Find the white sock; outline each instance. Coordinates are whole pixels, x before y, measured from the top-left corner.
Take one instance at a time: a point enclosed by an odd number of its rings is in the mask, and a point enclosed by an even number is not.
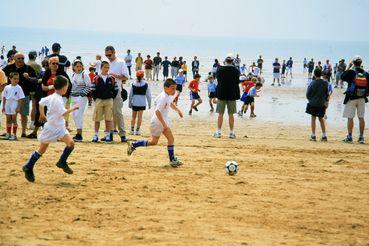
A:
[[[324,133],[326,132],[322,133],[322,137],[327,137],[326,133]]]
[[[232,134],[234,134],[235,133],[233,129],[231,129],[230,132]]]

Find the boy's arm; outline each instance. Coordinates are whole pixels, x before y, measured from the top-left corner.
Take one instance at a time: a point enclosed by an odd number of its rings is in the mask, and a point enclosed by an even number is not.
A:
[[[2,101],[2,111],[4,114],[5,110],[6,99],[4,96],[2,99],[3,103]]]
[[[46,118],[44,108],[45,106],[40,105],[39,108],[40,113],[39,120],[41,122],[45,122],[46,120]]]
[[[67,110],[63,115],[64,116],[80,108],[79,107],[76,103],[74,106],[68,109]]]
[[[172,109],[176,111],[179,115],[182,119],[183,118],[183,114],[181,110],[173,103],[170,104],[172,105],[170,105]]]

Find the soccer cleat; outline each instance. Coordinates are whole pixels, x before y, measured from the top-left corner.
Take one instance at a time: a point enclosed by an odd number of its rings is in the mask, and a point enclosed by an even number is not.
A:
[[[250,118],[255,118],[257,116],[253,113],[251,113],[250,116]]]
[[[238,115],[242,117],[243,116],[243,112],[240,110],[239,112],[238,110]]]
[[[4,137],[5,140],[9,140],[9,139],[11,135],[12,134],[6,133]]]
[[[136,148],[132,146],[134,145],[130,144],[129,144],[127,148],[127,154],[128,156],[132,155],[132,154]]]
[[[63,163],[60,161],[58,161],[56,165],[57,167],[63,169],[64,172],[68,174],[73,174],[73,170],[70,168],[66,162],[64,163]]]
[[[323,142],[327,142],[328,141],[327,136],[325,136],[321,138],[322,143]]]
[[[120,139],[121,137],[121,142],[124,143],[128,141],[129,140],[125,137],[127,136],[121,136]]]
[[[230,133],[229,136],[230,139],[235,139],[236,137],[235,133]]]
[[[310,141],[314,141],[315,143],[316,139],[316,136],[310,136]]]
[[[365,144],[365,142],[364,137],[359,137],[358,142],[361,144]]]
[[[190,115],[192,115],[192,111],[190,109],[189,114]]]
[[[75,137],[73,137],[74,142],[75,141],[78,142],[82,142],[83,140],[83,139],[82,135],[78,134],[77,133]]]
[[[9,138],[9,140],[13,141],[17,140],[17,138],[15,134],[11,134]]]
[[[34,174],[33,169],[29,169],[25,166],[23,166],[22,170],[25,174],[25,178],[30,182],[34,182],[35,181],[35,177]]]
[[[92,141],[93,143],[97,143],[98,141],[98,136],[96,135],[94,135]]]
[[[221,138],[221,133],[219,132],[215,132],[213,136],[215,138]]]
[[[32,133],[28,135],[27,134],[27,138],[32,139],[37,139],[37,134]]]
[[[182,163],[177,157],[174,157],[172,161],[171,160],[169,164],[173,167],[177,167],[183,165],[183,161]]]
[[[353,142],[352,137],[347,136],[343,141],[343,142],[347,143],[351,143],[352,145]]]

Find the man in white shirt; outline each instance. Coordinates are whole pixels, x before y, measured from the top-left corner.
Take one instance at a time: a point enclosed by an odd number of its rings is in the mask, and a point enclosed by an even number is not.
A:
[[[129,76],[128,70],[125,62],[117,58],[115,52],[115,48],[112,46],[107,46],[105,49],[105,55],[108,59],[110,64],[109,76],[110,75],[115,78],[118,85],[119,90],[117,95],[114,99],[113,103],[113,107],[114,125],[118,127],[119,133],[120,139],[121,137],[121,142],[127,142],[126,133],[124,124],[124,120],[122,111],[123,105],[123,100],[121,96],[122,86],[128,78]]]
[[[101,65],[102,61],[101,60],[101,56],[97,54],[96,57],[96,63],[95,72],[98,76],[100,73],[101,69]]]
[[[131,71],[132,63],[133,58],[131,54],[131,52],[128,48],[127,53],[127,54],[124,59],[127,67],[128,68],[129,78],[132,79],[131,75]]]

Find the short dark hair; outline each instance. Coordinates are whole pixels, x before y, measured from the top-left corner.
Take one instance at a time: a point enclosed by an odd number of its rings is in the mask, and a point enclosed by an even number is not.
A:
[[[12,72],[9,74],[9,78],[13,78],[14,76],[18,76],[19,78],[19,73],[17,72]]]
[[[2,54],[0,57],[2,59],[4,59],[4,56]]]
[[[164,82],[164,87],[169,87],[173,85],[176,85],[177,84],[173,79],[169,78]]]
[[[101,65],[101,69],[104,65],[108,64],[109,66],[109,62],[105,61],[102,61]]]
[[[317,77],[321,77],[322,75],[322,70],[319,68],[318,68],[314,70],[314,76]]]
[[[93,66],[89,67],[89,71],[92,72],[92,71],[96,71],[95,67],[91,67]]]
[[[54,87],[56,90],[60,90],[61,89],[65,86],[68,85],[68,80],[65,76],[61,75],[59,75],[55,77],[54,83]]]
[[[112,51],[114,53],[115,52],[115,48],[112,46],[110,45],[105,47],[105,51]]]
[[[353,62],[354,66],[356,67],[360,67],[362,63],[362,60],[356,60],[354,61]]]
[[[264,85],[260,82],[257,82],[255,85],[255,87],[262,87]]]
[[[29,60],[35,60],[37,56],[38,55],[32,54],[34,53],[29,53],[28,56]]]
[[[201,78],[201,75],[197,73],[197,74],[194,75],[194,79],[199,78]]]

